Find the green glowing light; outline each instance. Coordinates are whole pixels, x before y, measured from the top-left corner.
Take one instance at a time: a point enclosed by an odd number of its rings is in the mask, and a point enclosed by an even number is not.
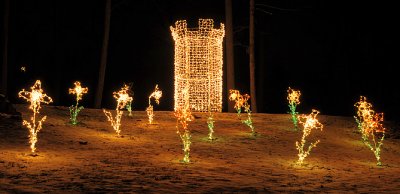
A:
[[[71,124],[75,125],[78,124],[77,117],[80,111],[84,109],[84,107],[82,106],[78,107],[78,102],[74,107],[73,105],[69,107],[70,111],[70,120]]]
[[[130,117],[134,116],[132,114],[132,101],[131,101],[126,105],[126,109],[127,109],[129,113],[128,116]]]
[[[132,91],[133,83],[131,82],[127,84],[123,84],[125,85],[129,86],[128,87],[127,91],[125,92],[127,92],[129,96],[133,97],[134,96],[134,92]],[[126,105],[126,107],[125,107],[129,114],[127,115],[130,117],[134,116],[132,114],[132,101],[129,101]]]
[[[183,134],[184,135],[179,134],[181,138],[183,145],[184,157],[182,161],[182,162],[187,163],[191,162],[190,161],[190,153],[191,137],[190,132],[189,130],[185,130]]]
[[[215,122],[213,118],[213,113],[212,115],[211,111],[207,121],[208,128],[209,130],[208,139],[212,141],[212,140],[216,139],[213,137],[214,129],[214,122]]]

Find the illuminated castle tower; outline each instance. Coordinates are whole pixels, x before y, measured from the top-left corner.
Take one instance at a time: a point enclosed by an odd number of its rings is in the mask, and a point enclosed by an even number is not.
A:
[[[186,20],[181,20],[176,22],[174,27],[170,27],[175,44],[175,91],[174,96],[175,102],[174,109],[184,106],[184,96],[183,92],[185,87],[189,87],[189,103],[192,111],[203,111],[222,112],[222,99],[223,51],[222,43],[225,32],[223,23],[220,24],[220,29],[214,29],[214,23],[212,19],[199,19],[199,28],[187,28]]]

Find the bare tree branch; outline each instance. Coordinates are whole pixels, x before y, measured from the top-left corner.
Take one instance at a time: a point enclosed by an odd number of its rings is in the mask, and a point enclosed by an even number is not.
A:
[[[259,8],[255,8],[255,10],[257,10],[263,12],[267,14],[272,15],[272,13],[265,10]]]
[[[264,4],[256,4],[256,6],[266,7],[269,8],[278,10],[283,11],[300,11],[297,9],[290,9],[277,7]]]

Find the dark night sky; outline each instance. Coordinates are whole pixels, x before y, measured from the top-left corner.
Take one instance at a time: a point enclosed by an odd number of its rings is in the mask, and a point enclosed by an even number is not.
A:
[[[394,29],[398,23],[394,4],[390,4],[362,2],[305,0],[255,0],[256,4],[263,4],[268,6],[256,5],[256,63],[259,111],[270,113],[283,113],[287,112],[286,90],[288,86],[302,90],[301,104],[298,108],[299,112],[309,113],[311,108],[317,108],[324,114],[349,116],[354,114],[354,104],[361,94],[367,96],[374,105],[377,112],[385,112],[388,119],[399,120],[396,112],[400,107],[400,102],[397,73],[394,69],[399,63],[398,56],[398,44],[394,41],[398,34]],[[97,78],[103,32],[104,0],[90,0],[86,1],[70,0],[45,1],[33,0],[11,0],[9,50],[9,94],[15,94],[21,89],[29,87],[37,79],[42,79],[45,91],[56,100],[54,105],[72,105],[74,98],[66,92],[75,80],[79,80],[89,88],[89,93],[82,102],[85,107],[92,107]],[[115,107],[111,92],[121,87],[123,83],[133,82],[134,98],[134,109],[144,110],[147,102],[147,98],[157,82],[164,93],[160,106],[155,110],[173,110],[173,53],[174,45],[169,28],[177,20],[186,19],[191,27],[197,27],[197,18],[213,18],[217,27],[225,20],[224,0],[173,0],[169,1],[157,0],[112,0],[112,8],[109,50],[103,99],[103,106],[109,108]],[[249,93],[248,58],[247,48],[248,42],[248,0],[233,0],[236,85],[243,92]],[[14,95],[9,95],[10,100],[17,103],[23,102]],[[21,66],[27,66],[27,72],[23,73],[19,70]],[[226,111],[226,98],[223,105]],[[3,0],[0,9],[3,10]]]

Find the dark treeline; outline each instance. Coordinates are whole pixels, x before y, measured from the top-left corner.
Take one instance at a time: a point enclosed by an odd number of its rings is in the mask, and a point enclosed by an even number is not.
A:
[[[303,113],[309,113],[312,108],[319,109],[322,114],[351,116],[355,114],[353,105],[362,94],[369,98],[378,112],[386,112],[387,119],[399,120],[396,113],[400,106],[397,73],[394,69],[398,64],[397,45],[394,41],[398,33],[394,30],[396,24],[394,6],[367,2],[313,1],[276,1],[256,0],[255,25],[256,78],[258,111],[270,113],[287,113],[286,90],[288,86],[302,90],[301,103],[297,109]],[[89,107],[93,106],[103,32],[104,0],[80,1],[50,1],[12,0],[10,4],[8,55],[8,91],[10,100],[15,103],[23,102],[15,96],[18,91],[33,84],[35,79],[42,79],[45,91],[56,100],[54,104],[68,106],[72,104],[74,99],[68,92],[68,88],[73,86],[74,80],[80,80],[84,86],[89,86],[89,94],[84,96],[83,105]],[[133,108],[137,110],[145,110],[147,98],[157,82],[164,94],[158,110],[173,110],[173,59],[174,45],[169,28],[177,20],[186,19],[191,27],[197,27],[197,18],[214,18],[216,27],[225,20],[224,0],[210,1],[181,0],[171,1],[154,0],[146,1],[112,0],[112,12],[107,65],[103,98],[103,107],[111,108],[115,106],[112,92],[120,88],[123,83],[133,82],[134,99]],[[236,88],[249,94],[248,26],[249,18],[248,0],[233,0],[233,15],[235,62],[235,80]],[[21,66],[26,66],[26,73],[20,70]],[[228,109],[226,101],[224,98],[224,110]],[[2,2],[0,9],[4,11]]]

